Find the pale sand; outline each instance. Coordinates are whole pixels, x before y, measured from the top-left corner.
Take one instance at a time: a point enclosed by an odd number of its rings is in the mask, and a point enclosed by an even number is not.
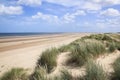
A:
[[[59,46],[64,44],[68,44],[73,41],[83,36],[88,35],[90,34],[84,33],[74,34],[70,33],[72,34],[62,34],[52,35],[40,36],[36,36],[20,37],[12,37],[0,38],[0,75],[4,73],[6,71],[10,70],[11,68],[18,67],[22,68],[29,69],[29,71],[32,71],[36,65],[37,60],[41,54],[42,52],[43,51],[47,49],[48,48],[55,47],[59,47]]]

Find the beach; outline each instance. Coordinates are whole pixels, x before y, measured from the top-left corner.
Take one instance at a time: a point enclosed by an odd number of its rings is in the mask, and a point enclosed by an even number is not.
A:
[[[36,65],[37,60],[43,51],[49,48],[56,47],[60,47],[60,46],[68,44],[73,41],[84,36],[89,35],[89,33],[64,33],[62,34],[58,34],[46,35],[42,35],[26,36],[19,36],[5,37],[1,37],[0,40],[0,75],[9,70],[13,68],[22,68],[30,70],[28,71],[33,71],[33,70]]]

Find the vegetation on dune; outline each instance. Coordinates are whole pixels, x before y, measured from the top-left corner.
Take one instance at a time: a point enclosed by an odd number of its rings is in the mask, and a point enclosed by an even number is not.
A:
[[[117,49],[120,50],[120,41],[118,41],[120,36],[120,35],[113,34],[95,34],[97,35],[93,35],[82,37],[81,39],[85,40],[86,39],[95,39],[100,41],[105,44],[106,44],[106,48],[107,47],[109,52],[113,52]],[[115,38],[111,38],[114,36],[113,35],[117,37]],[[80,39],[76,40],[76,41],[80,41],[78,40]],[[116,41],[116,39],[117,39],[117,40]]]
[[[120,40],[120,34],[109,34],[114,38]]]
[[[72,51],[70,55],[72,57],[68,60],[67,64],[74,64],[80,66],[82,66],[89,58],[93,57],[97,57],[102,54],[105,53],[106,49],[105,51],[105,47],[101,42],[94,40],[95,41],[91,40],[82,40],[76,43],[75,42],[71,44],[74,45],[74,49],[73,47]]]
[[[63,45],[57,49],[61,52],[65,52],[70,51],[71,46],[69,45]]]
[[[108,46],[108,52],[114,52],[116,50],[116,46],[115,42],[111,42],[111,44],[109,41]]]
[[[49,73],[53,70],[53,67],[54,69],[57,65],[57,62],[56,61],[58,53],[59,55],[59,50],[55,48],[50,48],[52,49],[48,49],[42,53],[41,57],[38,59],[37,65],[40,66],[44,66],[42,67],[46,66],[48,74]]]
[[[120,56],[113,64],[114,73],[112,75],[112,80],[120,80]]]
[[[116,42],[115,44],[116,48],[120,51],[120,42]]]
[[[31,75],[29,80],[47,80],[47,73],[46,69],[42,67],[37,67],[39,68],[36,68],[32,75]]]
[[[94,60],[89,60],[86,65],[86,74],[83,79],[84,80],[108,80],[107,75],[103,69],[102,66],[101,66],[93,61]]]
[[[109,36],[106,34],[94,34],[92,35],[83,37],[82,39],[94,39],[104,41],[113,41],[113,39]]]
[[[9,71],[3,74],[3,75],[0,79],[1,80],[28,80],[28,76],[26,74],[25,70],[21,68],[14,68]]]
[[[71,74],[66,70],[65,69],[61,71],[61,75],[60,80],[73,80],[73,78]]]

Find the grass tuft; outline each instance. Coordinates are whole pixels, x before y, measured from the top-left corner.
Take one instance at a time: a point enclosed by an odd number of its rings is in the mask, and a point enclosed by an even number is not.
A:
[[[47,80],[47,74],[46,69],[42,67],[38,67],[38,69],[37,67],[31,76],[30,75],[30,80]]]
[[[40,66],[44,66],[42,67],[46,66],[48,74],[49,73],[57,66],[56,58],[57,60],[57,55],[59,54],[59,50],[55,48],[50,48],[52,49],[48,49],[42,53],[41,57],[39,58],[37,63],[39,67]]]
[[[108,47],[108,51],[112,53],[113,52],[116,50],[116,46],[114,42],[109,43],[111,42],[109,42]]]
[[[85,75],[84,80],[108,80],[107,77],[107,76],[102,67],[103,66],[99,66],[101,65],[95,63],[91,60],[89,60],[86,65],[86,77]]]
[[[105,53],[106,49],[105,51],[105,47],[101,42],[94,40],[95,41],[91,40],[82,40],[84,41],[80,41],[76,43],[75,42],[71,44],[74,45],[74,49],[73,47],[72,52],[70,56],[72,57],[68,60],[67,64],[70,64],[75,65],[73,64],[80,66],[82,66],[89,58],[93,57],[97,57],[102,54]]]
[[[61,52],[66,52],[70,50],[70,45],[63,45],[57,49]]]
[[[61,73],[61,79],[59,80],[74,80],[71,78],[73,78],[71,74],[66,70],[65,69],[61,71],[62,75]]]
[[[118,58],[117,59],[113,64],[114,73],[112,75],[112,80],[120,80],[120,57]]]
[[[26,74],[25,70],[21,68],[14,68],[9,71],[3,74],[3,75],[0,79],[1,80],[28,80],[28,76]]]

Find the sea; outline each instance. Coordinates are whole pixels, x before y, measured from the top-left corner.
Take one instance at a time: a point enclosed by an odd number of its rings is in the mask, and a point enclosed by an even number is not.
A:
[[[62,34],[60,33],[55,32],[53,33],[48,33],[44,32],[46,33],[42,32],[44,33],[0,33],[0,37],[15,36],[26,36],[39,35],[43,35],[52,34],[50,35],[55,34]]]

